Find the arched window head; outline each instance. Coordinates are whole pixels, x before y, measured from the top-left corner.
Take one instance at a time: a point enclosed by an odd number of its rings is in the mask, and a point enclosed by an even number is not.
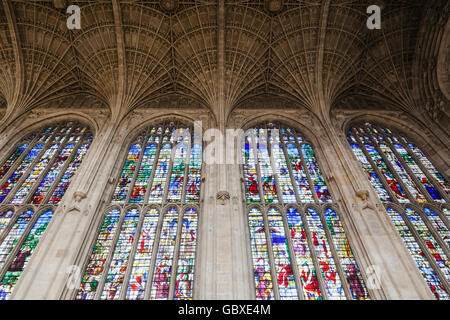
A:
[[[8,299],[51,219],[56,206],[60,202],[87,153],[93,138],[92,134],[87,127],[77,122],[64,122],[49,126],[24,138],[14,146],[12,151],[4,156],[0,169],[0,293],[0,299]]]
[[[305,299],[310,300],[333,299],[368,299],[369,295],[347,238],[337,210],[333,204],[333,200],[321,171],[312,145],[294,129],[275,123],[266,123],[246,131],[244,139],[242,157],[251,251],[256,298],[260,300],[283,299]]]
[[[102,224],[87,264],[76,299],[93,299],[114,300],[123,299],[136,300],[151,299],[156,300],[179,299],[192,299],[194,290],[194,274],[199,212],[200,185],[202,158],[202,147],[190,126],[176,121],[167,121],[146,129],[132,141],[128,147],[119,177],[111,199],[111,204],[105,211]]]
[[[450,299],[450,235],[449,231],[450,225],[447,204],[450,200],[450,187],[447,181],[417,145],[413,143],[403,134],[382,126],[370,123],[352,126],[348,133],[348,140],[355,155],[380,199],[385,205],[389,216],[420,271],[428,284],[430,289],[437,299]]]

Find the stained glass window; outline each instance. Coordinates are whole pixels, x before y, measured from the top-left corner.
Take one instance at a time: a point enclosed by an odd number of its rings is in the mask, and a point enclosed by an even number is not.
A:
[[[437,299],[449,300],[450,284],[450,265],[448,257],[450,242],[448,211],[443,205],[450,202],[450,189],[448,183],[443,176],[421,150],[401,133],[372,123],[365,123],[352,127],[348,134],[348,140],[355,155],[368,175],[370,181],[380,199],[386,206],[388,214],[394,226],[399,233],[430,289]],[[393,208],[390,203],[401,205],[398,209]]]
[[[168,121],[148,128],[130,143],[123,161],[120,174],[111,201],[111,207],[107,209],[84,273],[76,298],[82,300],[100,299],[104,300],[113,299],[141,300],[148,299],[162,300],[173,299],[192,299],[194,292],[194,277],[199,209],[202,156],[202,148],[193,134],[191,127],[177,121]],[[170,203],[170,209],[165,207]]]
[[[334,299],[369,299],[369,295],[337,210],[332,207],[333,200],[321,171],[312,145],[294,129],[278,124],[267,123],[247,131],[242,152],[246,199],[248,207],[248,220],[256,297],[259,300],[282,299],[302,299],[311,300]],[[303,208],[291,206],[294,204],[302,206],[312,204],[316,206]]]
[[[52,218],[56,205],[60,202],[83,159],[87,153],[93,137],[87,127],[77,122],[64,122],[47,127],[26,137],[18,143],[0,166],[0,202],[3,206],[0,212],[0,299],[8,299],[25,268],[34,250]],[[34,204],[33,209],[25,205]]]

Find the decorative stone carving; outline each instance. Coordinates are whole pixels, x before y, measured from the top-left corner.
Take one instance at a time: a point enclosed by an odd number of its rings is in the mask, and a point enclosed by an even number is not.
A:
[[[230,198],[230,194],[226,191],[219,191],[216,196],[216,198],[217,202],[221,205],[225,205]]]
[[[73,193],[73,203],[69,208],[67,211],[67,212],[71,212],[76,211],[81,212],[81,204],[83,201],[83,200],[87,198],[87,194],[85,192],[77,191]]]

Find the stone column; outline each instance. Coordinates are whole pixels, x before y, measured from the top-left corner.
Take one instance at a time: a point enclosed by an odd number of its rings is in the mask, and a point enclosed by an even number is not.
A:
[[[224,143],[216,143],[215,147],[220,147],[223,156],[214,163],[210,163],[208,148],[212,147],[207,145],[204,152],[204,182],[202,186],[203,199],[201,217],[201,222],[199,228],[199,256],[197,264],[196,279],[196,290],[195,299],[253,299],[251,265],[249,265],[249,243],[246,219],[243,203],[243,196],[241,187],[240,166],[235,162],[231,164],[225,164],[225,158],[229,158],[229,163],[233,162],[231,153],[239,151],[236,144],[233,149],[226,148]],[[217,130],[216,133],[222,135],[223,130]],[[223,176],[227,177],[221,180]]]
[[[355,157],[342,131],[332,125],[330,120],[325,120],[321,129],[320,140],[319,157],[323,159],[326,165],[322,165],[322,169],[326,177],[335,200],[339,205],[342,211],[341,216],[354,252],[359,259],[360,267],[368,285],[372,299],[435,299],[432,294],[388,216],[385,209],[364,173],[359,163]],[[374,285],[379,278],[379,286]]]

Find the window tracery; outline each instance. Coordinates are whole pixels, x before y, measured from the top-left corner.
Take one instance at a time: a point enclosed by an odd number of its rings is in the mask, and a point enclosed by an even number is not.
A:
[[[125,159],[110,205],[107,209],[83,276],[76,299],[103,299],[108,300],[119,299],[140,300],[193,299],[194,275],[198,220],[199,214],[200,182],[202,158],[202,147],[198,137],[192,132],[192,127],[176,121],[165,121],[157,125],[149,127],[132,142]]]
[[[385,205],[388,215],[432,292],[437,299],[450,299],[450,260],[449,231],[450,223],[447,205],[450,199],[450,191],[449,184],[420,149],[402,134],[372,123],[364,123],[351,128],[348,134],[348,140],[353,151],[363,168],[379,197]]]
[[[247,131],[242,152],[250,241],[256,296],[260,300],[283,299],[305,299],[310,300],[333,299],[369,299],[369,295],[357,263],[341,223],[339,211],[334,204],[330,193],[320,169],[312,145],[295,130],[280,124],[265,123]]]

